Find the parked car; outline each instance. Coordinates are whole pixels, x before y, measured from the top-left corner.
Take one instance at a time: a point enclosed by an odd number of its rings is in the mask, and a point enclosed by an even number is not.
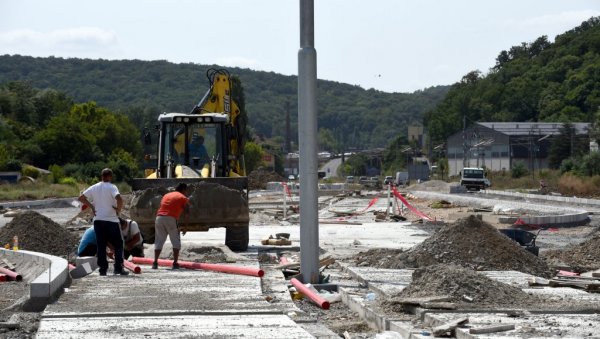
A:
[[[346,183],[353,184],[354,182],[354,177],[352,176],[347,176],[346,179]]]

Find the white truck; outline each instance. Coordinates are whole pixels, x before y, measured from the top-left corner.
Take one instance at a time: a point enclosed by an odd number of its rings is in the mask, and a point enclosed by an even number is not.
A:
[[[461,178],[460,185],[464,187],[468,190],[479,190],[484,189],[492,185],[489,181],[485,176],[485,170],[482,168],[463,168]]]

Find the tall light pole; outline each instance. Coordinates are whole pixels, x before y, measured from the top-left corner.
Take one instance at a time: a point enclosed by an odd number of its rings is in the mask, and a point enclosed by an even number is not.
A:
[[[317,138],[317,120],[316,97],[317,82],[316,51],[314,47],[314,0],[300,0],[300,48],[298,54],[298,131],[300,151],[300,242],[301,278],[304,283],[319,283],[319,237],[318,212],[318,197],[317,193],[318,183]]]

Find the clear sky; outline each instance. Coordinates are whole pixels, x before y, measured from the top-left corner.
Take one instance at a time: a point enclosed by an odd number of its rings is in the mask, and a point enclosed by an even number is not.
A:
[[[600,0],[359,0],[315,0],[315,42],[319,78],[390,92],[410,92],[432,86],[452,84],[470,71],[478,69],[485,73],[492,67],[499,52],[524,42],[531,42],[541,35],[547,35],[552,42],[555,36],[600,13]],[[72,0],[0,0],[0,54],[115,59],[167,60],[178,63],[214,64],[241,67],[292,75],[297,74],[297,53],[299,46],[299,0],[178,0],[166,1],[148,0],[94,1]]]

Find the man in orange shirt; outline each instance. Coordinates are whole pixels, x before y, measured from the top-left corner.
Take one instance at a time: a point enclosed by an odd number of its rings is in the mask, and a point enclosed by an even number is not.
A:
[[[157,214],[155,222],[155,254],[152,269],[158,269],[158,260],[164,244],[168,235],[172,245],[174,258],[173,265],[173,269],[179,269],[178,261],[179,253],[181,246],[180,236],[177,222],[182,212],[185,212],[185,223],[187,224],[189,201],[186,195],[188,186],[184,183],[179,183],[175,191],[165,194],[162,199]]]

